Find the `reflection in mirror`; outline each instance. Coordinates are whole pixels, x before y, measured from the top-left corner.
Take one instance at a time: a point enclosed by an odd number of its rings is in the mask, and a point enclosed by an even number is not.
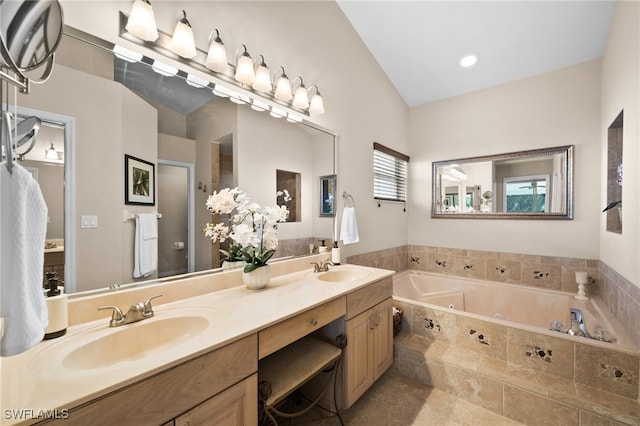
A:
[[[301,222],[301,201],[302,197],[301,190],[301,174],[299,173],[281,170],[276,170],[276,187],[278,192],[277,199],[277,206],[286,206],[289,213],[286,222]]]
[[[335,216],[335,195],[337,182],[336,175],[330,175],[326,176],[320,176],[320,209],[320,216]]]
[[[432,218],[515,218],[572,219],[572,180],[573,146],[557,147],[479,157],[434,162],[432,169]]]
[[[277,189],[275,170],[293,170],[298,174],[297,221],[279,225],[279,247],[273,259],[309,254],[309,246],[323,239],[332,241],[334,233],[333,219],[317,217],[319,193],[316,182],[320,175],[334,174],[334,133],[315,126],[288,122],[214,95],[210,87],[195,87],[182,70],[171,76],[155,72],[149,63],[130,62],[114,56],[109,43],[93,39],[88,43],[73,29],[66,28],[57,53],[56,66],[47,85],[34,86],[30,95],[19,97],[18,103],[22,109],[40,117],[59,117],[60,141],[54,142],[41,134],[40,141],[65,153],[58,167],[64,166],[64,198],[60,182],[57,202],[64,205],[64,230],[50,239],[60,239],[64,250],[64,278],[66,291],[73,292],[108,288],[132,283],[135,221],[129,219],[133,214],[157,212],[163,216],[158,222],[158,269],[143,281],[165,280],[180,274],[211,270],[221,267],[220,248],[203,235],[202,228],[212,218],[204,206],[209,193],[227,187],[240,187],[258,204],[272,206]],[[125,204],[124,182],[126,176],[123,159],[126,154],[156,165],[156,206]]]

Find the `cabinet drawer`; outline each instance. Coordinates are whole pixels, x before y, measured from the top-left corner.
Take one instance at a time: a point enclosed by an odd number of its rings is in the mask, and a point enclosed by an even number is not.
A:
[[[346,306],[345,297],[328,302],[322,305],[304,312],[259,332],[259,360],[297,340],[315,331],[336,319],[344,315],[346,311]]]
[[[346,297],[347,299],[347,306],[346,311],[348,320],[353,317],[386,299],[392,296],[392,278],[388,277],[348,294]]]

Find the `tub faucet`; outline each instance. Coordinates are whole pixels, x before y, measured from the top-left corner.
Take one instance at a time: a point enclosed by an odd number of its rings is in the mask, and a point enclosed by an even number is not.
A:
[[[583,315],[580,310],[575,308],[570,309],[571,322],[571,326],[566,332],[571,335],[580,336],[590,338],[592,336],[588,333],[586,325],[584,321]]]

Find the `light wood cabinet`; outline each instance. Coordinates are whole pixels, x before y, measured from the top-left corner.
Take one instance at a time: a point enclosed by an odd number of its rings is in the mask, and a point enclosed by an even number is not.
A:
[[[390,297],[382,302],[346,321],[347,346],[345,352],[344,384],[345,383],[344,397],[345,408],[350,407],[361,396],[366,392],[369,388],[393,363],[392,299]]]
[[[258,403],[256,390],[258,385],[257,374],[254,374],[245,380],[235,385],[216,396],[208,400],[175,419],[175,426],[194,426],[201,425],[234,426],[255,425],[258,423],[257,412]]]
[[[113,392],[102,397],[70,410],[68,419],[52,420],[50,424],[60,424],[65,426],[98,424],[111,425],[132,425],[165,424],[193,409],[195,416],[199,416],[202,409],[212,413],[215,407],[220,407],[219,415],[221,419],[234,419],[225,404],[234,404],[236,409],[241,404],[246,404],[247,408],[256,409],[255,417],[243,417],[244,413],[237,415],[243,418],[249,418],[249,422],[240,424],[255,425],[258,421],[252,421],[257,415],[257,383],[249,381],[257,371],[257,335],[254,334],[240,340]],[[224,393],[238,383],[245,385],[239,389],[235,389],[231,395]],[[214,423],[193,421],[189,425],[204,424],[237,424],[235,423]],[[204,408],[200,408],[200,404],[211,402]]]

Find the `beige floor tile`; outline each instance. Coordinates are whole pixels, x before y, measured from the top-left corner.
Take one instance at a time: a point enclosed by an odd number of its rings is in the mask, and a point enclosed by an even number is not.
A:
[[[516,426],[521,424],[458,398],[443,391],[431,388],[388,370],[349,410],[341,410],[345,426]],[[283,421],[280,425],[338,426],[340,423],[337,417],[328,417],[316,410],[302,417]]]

